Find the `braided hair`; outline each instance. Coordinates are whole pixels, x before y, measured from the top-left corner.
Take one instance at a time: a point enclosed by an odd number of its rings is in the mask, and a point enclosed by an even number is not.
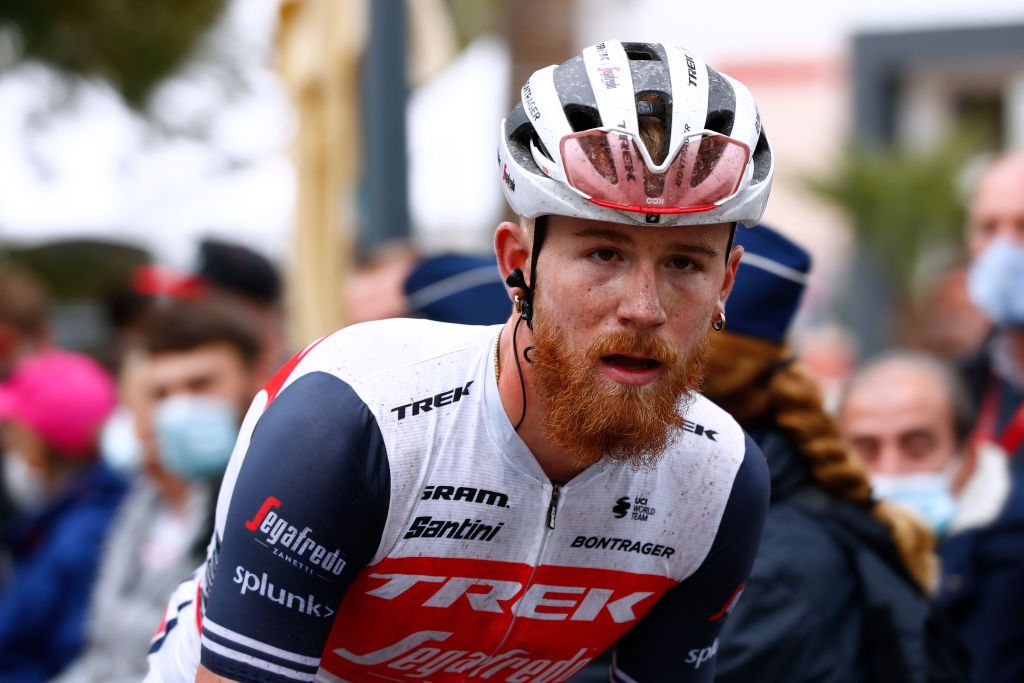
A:
[[[840,499],[865,508],[887,528],[908,572],[923,589],[932,590],[937,579],[937,562],[934,552],[934,537],[923,521],[891,504],[873,499],[866,467],[842,439],[838,423],[824,408],[820,390],[807,369],[791,358],[789,350],[784,346],[746,336],[721,333],[712,336],[712,351],[705,374],[704,394],[732,414],[747,431],[769,428],[780,429],[786,434],[816,484]]]

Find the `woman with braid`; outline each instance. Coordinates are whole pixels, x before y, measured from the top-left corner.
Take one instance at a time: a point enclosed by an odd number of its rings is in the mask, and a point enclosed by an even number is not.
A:
[[[934,540],[924,524],[894,506],[873,500],[866,470],[841,439],[836,421],[824,410],[816,384],[782,341],[799,303],[810,266],[809,254],[776,232],[760,225],[756,230],[738,230],[736,240],[746,248],[728,304],[729,329],[712,336],[712,351],[705,375],[704,394],[732,414],[760,445],[769,465],[772,493],[765,533],[756,563],[720,639],[716,680],[720,683],[830,683],[960,681],[959,646],[933,612],[927,596],[936,579]]]

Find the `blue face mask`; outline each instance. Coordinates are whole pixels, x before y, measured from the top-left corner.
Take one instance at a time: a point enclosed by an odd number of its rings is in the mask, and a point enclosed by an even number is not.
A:
[[[1001,237],[993,240],[979,255],[971,266],[968,273],[968,291],[971,301],[997,326],[1024,326],[1024,244],[1005,237]]]
[[[186,479],[198,479],[218,477],[224,472],[236,440],[238,428],[234,407],[228,402],[221,399],[197,396],[181,395],[167,398],[157,406],[154,415],[154,427],[162,464],[170,472]]]
[[[946,472],[896,475],[875,475],[870,478],[875,497],[907,507],[923,517],[936,535],[941,537],[947,532],[956,512],[956,503],[950,491],[950,475]]]

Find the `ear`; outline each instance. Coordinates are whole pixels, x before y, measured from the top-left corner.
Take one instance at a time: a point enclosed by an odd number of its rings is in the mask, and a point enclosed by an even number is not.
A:
[[[528,283],[530,279],[529,270],[530,236],[526,229],[515,223],[505,221],[499,225],[495,232],[494,245],[498,267],[504,281],[512,271],[519,269],[523,271]]]
[[[741,258],[744,252],[744,248],[739,245],[734,245],[731,250],[725,268],[725,274],[719,294],[718,301],[715,307],[715,317],[724,313],[726,302],[731,292],[735,282],[736,275]]]

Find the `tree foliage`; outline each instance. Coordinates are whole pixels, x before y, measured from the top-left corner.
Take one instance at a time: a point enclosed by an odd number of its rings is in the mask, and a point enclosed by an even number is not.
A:
[[[14,29],[23,58],[38,60],[69,76],[99,77],[109,81],[132,107],[142,108],[153,88],[180,68],[209,29],[222,14],[226,0],[6,0],[0,3],[0,28]]]
[[[812,191],[836,205],[847,214],[856,232],[859,245],[869,250],[892,277],[901,297],[908,295],[915,270],[921,257],[932,248],[960,244],[964,221],[964,207],[957,184],[958,177],[969,157],[972,146],[961,140],[947,142],[928,152],[914,153],[890,149],[849,148],[833,175],[823,178],[808,178],[806,182]]]

